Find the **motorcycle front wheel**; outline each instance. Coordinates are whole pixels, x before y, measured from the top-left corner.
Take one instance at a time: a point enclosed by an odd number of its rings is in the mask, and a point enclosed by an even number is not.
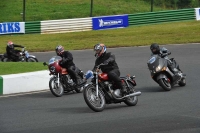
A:
[[[27,57],[27,62],[38,62],[37,58],[29,57],[28,59]]]
[[[126,105],[131,106],[135,106],[136,105],[138,101],[138,97],[136,96],[129,96],[131,97],[127,97],[124,102]],[[133,84],[132,84],[128,82],[128,83],[130,87],[130,91],[131,93],[135,93],[136,91],[135,92],[134,88]]]
[[[59,83],[58,85],[57,78],[53,77],[55,78],[51,78],[49,82],[49,87],[52,94],[57,97],[61,97],[63,95],[64,91],[64,89],[62,83]]]
[[[185,86],[186,84],[186,79],[184,78],[182,78],[178,84],[180,85],[178,86]]]
[[[170,91],[172,88],[170,81],[167,80],[163,78],[158,81],[158,82],[161,87],[166,91]]]
[[[96,88],[92,85],[88,85],[88,86],[84,88],[83,95],[84,95],[84,99],[86,103],[89,107],[91,109],[96,112],[100,112],[104,110],[105,106],[105,99],[102,91],[100,89],[98,92],[98,98],[96,95]]]

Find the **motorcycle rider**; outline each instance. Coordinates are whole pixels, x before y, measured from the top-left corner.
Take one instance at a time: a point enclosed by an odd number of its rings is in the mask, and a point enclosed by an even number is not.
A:
[[[153,55],[154,54],[158,55],[162,58],[167,58],[167,66],[170,70],[175,76],[174,75],[174,80],[178,80],[180,77],[181,76],[177,73],[179,72],[175,67],[171,60],[168,59],[167,55],[169,55],[172,53],[168,51],[169,50],[163,47],[161,50],[158,44],[157,43],[153,43],[152,45],[151,43],[150,49]]]
[[[96,59],[94,69],[93,67],[93,71],[96,70],[96,66],[97,66],[102,63],[105,65],[100,66],[101,71],[108,74],[108,78],[112,81],[114,81],[117,85],[118,86],[119,86],[122,91],[123,95],[126,91],[126,89],[122,84],[120,77],[120,73],[119,68],[115,60],[115,55],[110,52],[107,53],[106,50],[106,46],[103,44],[99,44],[101,43],[94,45],[94,50]]]
[[[59,65],[63,67],[64,68],[66,68],[69,74],[75,81],[74,80],[75,84],[74,87],[82,86],[85,82],[85,81],[81,83],[78,83],[77,76],[76,72],[75,71],[76,67],[73,61],[73,56],[69,51],[65,51],[63,46],[62,45],[58,45],[55,50],[57,55],[61,57],[62,59],[59,63]]]
[[[11,41],[8,41],[6,49],[6,52],[9,58],[14,60],[15,61],[19,60],[20,54],[19,56],[19,52],[22,52],[20,50],[16,50],[13,48],[17,47],[24,48],[24,46],[19,45],[15,44]]]

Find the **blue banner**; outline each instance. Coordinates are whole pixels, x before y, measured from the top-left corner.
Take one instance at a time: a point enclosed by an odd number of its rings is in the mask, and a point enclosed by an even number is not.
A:
[[[110,29],[111,28],[120,28],[127,27],[128,25],[128,15],[118,15],[114,16],[110,16],[96,17],[92,18],[93,28],[93,30]]]
[[[4,34],[19,33],[25,33],[25,23],[23,22],[9,22],[5,23],[0,23],[0,34]]]

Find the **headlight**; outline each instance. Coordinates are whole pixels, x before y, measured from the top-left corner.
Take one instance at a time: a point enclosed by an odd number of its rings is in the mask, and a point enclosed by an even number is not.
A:
[[[53,66],[50,67],[50,72],[55,73],[55,67]]]
[[[157,68],[156,66],[156,71],[160,71],[161,67],[159,65]]]

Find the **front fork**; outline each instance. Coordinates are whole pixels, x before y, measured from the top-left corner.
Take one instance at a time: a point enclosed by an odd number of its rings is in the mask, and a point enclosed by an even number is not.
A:
[[[59,81],[57,81],[58,85],[59,88],[60,81],[59,72],[57,78],[58,76],[57,80]]]
[[[98,75],[99,74],[95,73],[96,79],[96,98],[98,98]]]

